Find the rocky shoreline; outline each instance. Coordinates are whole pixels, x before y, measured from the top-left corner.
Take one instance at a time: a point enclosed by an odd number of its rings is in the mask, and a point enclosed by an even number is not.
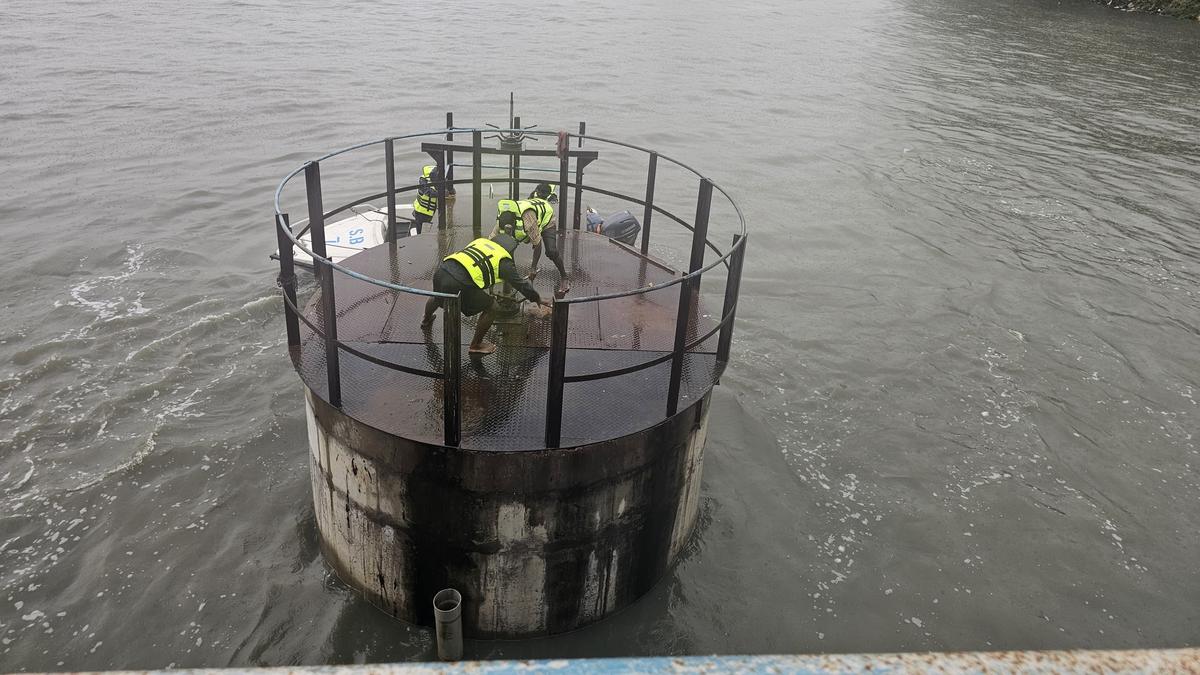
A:
[[[1097,0],[1107,6],[1125,11],[1146,11],[1196,20],[1200,20],[1200,0]]]

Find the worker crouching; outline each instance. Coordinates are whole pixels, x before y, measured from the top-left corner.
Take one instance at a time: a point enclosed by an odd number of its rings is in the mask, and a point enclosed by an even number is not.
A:
[[[433,275],[433,290],[440,293],[453,294],[460,293],[461,313],[466,316],[480,315],[468,352],[476,354],[489,354],[495,351],[497,345],[483,340],[495,317],[495,302],[488,289],[500,281],[506,282],[529,300],[548,307],[550,300],[543,300],[528,280],[518,274],[512,256],[518,244],[513,236],[503,233],[487,238],[476,239],[463,249],[444,258]],[[431,297],[426,304],[421,327],[426,330],[431,326],[436,310],[443,305],[443,298]]]

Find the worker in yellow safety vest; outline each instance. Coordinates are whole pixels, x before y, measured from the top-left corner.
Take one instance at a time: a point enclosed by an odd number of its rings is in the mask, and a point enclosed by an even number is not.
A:
[[[486,354],[494,352],[497,346],[483,339],[494,320],[494,300],[487,290],[500,281],[506,282],[530,300],[544,306],[550,306],[550,301],[542,299],[530,282],[518,273],[511,255],[518,245],[512,236],[502,233],[491,237],[476,239],[463,249],[444,258],[433,275],[433,290],[441,293],[460,294],[461,313],[466,316],[481,314],[469,347],[469,353]],[[425,306],[422,328],[430,328],[437,309],[443,306],[443,298],[430,297]]]
[[[410,236],[420,234],[424,225],[431,222],[437,211],[439,199],[443,192],[441,184],[442,179],[440,167],[433,165],[427,165],[422,168],[422,172],[419,178],[418,195],[412,206],[413,218],[413,224],[410,230]]]
[[[544,246],[548,258],[552,261],[559,272],[560,278],[558,290],[559,295],[565,294],[570,288],[562,257],[557,244],[553,204],[558,202],[553,185],[542,183],[536,187],[527,200],[501,200],[498,205],[497,222],[492,232],[493,236],[501,232],[509,232],[519,243],[528,242],[533,246],[532,269],[528,278],[534,279],[538,273],[541,254]]]

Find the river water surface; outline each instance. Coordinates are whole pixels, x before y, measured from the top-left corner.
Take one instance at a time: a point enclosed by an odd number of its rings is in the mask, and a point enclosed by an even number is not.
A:
[[[389,620],[336,579],[320,557],[311,503],[301,389],[288,361],[272,263],[271,194],[282,176],[305,160],[358,141],[440,126],[447,109],[464,125],[503,121],[510,89],[524,118],[551,130],[587,120],[590,132],[655,147],[710,174],[742,204],[752,235],[731,368],[714,396],[699,530],[677,568],[644,599],[606,622],[549,640],[468,644],[469,657],[1180,646],[1200,643],[1200,409],[1200,24],[1110,11],[1083,0],[903,0],[565,3],[251,1],[209,3],[8,0],[0,6],[0,280],[0,670],[365,662],[431,658],[430,631]]]

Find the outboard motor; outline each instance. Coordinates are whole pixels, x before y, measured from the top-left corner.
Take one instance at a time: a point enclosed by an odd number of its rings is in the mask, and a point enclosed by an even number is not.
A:
[[[606,218],[601,218],[597,212],[589,208],[587,214],[586,231],[600,233],[619,242],[631,245],[635,244],[640,230],[640,222],[627,210],[611,214]]]

